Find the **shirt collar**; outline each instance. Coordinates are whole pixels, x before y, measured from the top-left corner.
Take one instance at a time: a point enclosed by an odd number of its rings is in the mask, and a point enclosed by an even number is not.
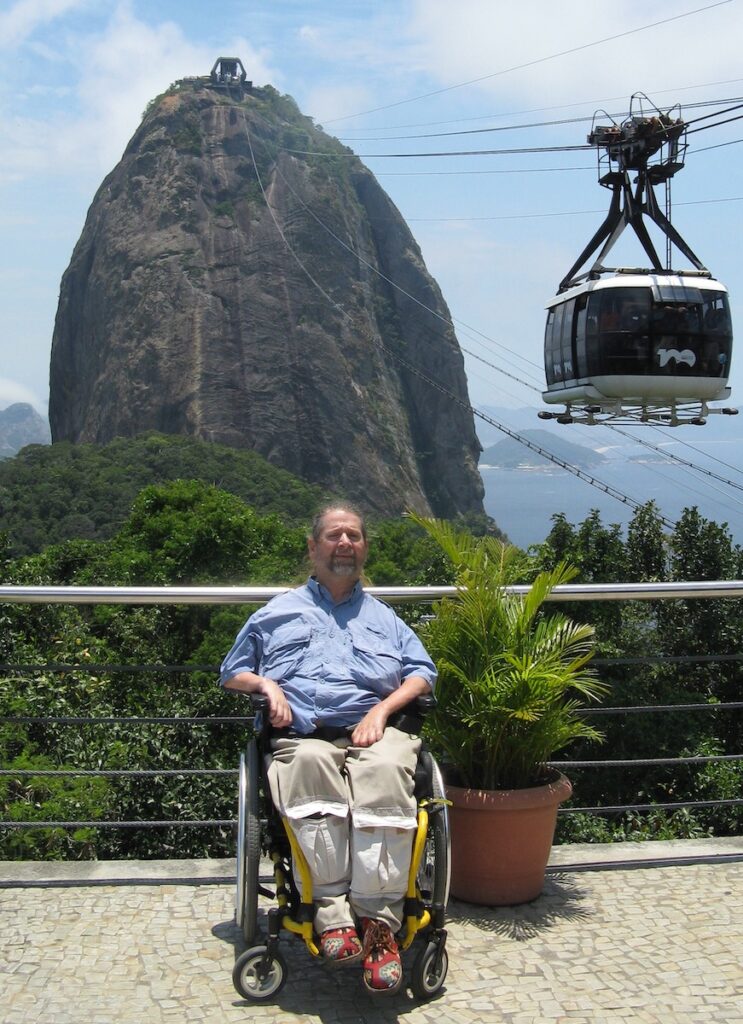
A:
[[[329,591],[313,576],[308,579],[308,587],[315,597],[324,601],[331,606],[336,607],[345,603],[353,604],[361,599],[363,588],[360,580],[356,582],[348,597],[341,601],[336,603],[333,599]]]

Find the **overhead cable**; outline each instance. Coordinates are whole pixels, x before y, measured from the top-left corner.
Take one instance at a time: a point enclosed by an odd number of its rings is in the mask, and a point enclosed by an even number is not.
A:
[[[723,6],[731,2],[731,0],[717,0],[715,2],[682,14],[662,19],[655,22],[583,44],[552,54],[472,79],[388,104],[328,120],[320,118],[321,123],[331,124],[383,110],[390,109],[449,92],[537,65],[632,35]]]
[[[624,101],[626,96],[613,96],[604,98],[512,111],[503,111],[491,114],[452,118],[444,120],[392,125],[351,127],[345,128],[344,131],[387,131],[413,128],[434,127],[438,125],[459,124],[471,121],[480,121],[503,117],[516,117],[548,111],[564,110],[576,107],[588,107],[594,110],[600,104]],[[738,78],[708,83],[699,83],[695,85],[661,89],[648,89],[646,94],[656,96],[669,93],[675,96],[680,92],[740,83],[743,79]],[[731,101],[726,99],[682,104],[686,108]]]
[[[594,122],[595,114],[576,117],[546,121],[494,126],[483,128],[409,135],[376,137],[353,137],[346,140],[354,143],[363,142],[384,142],[411,139],[440,138],[463,135],[511,131],[531,128],[563,126],[567,124],[588,123]],[[741,99],[741,96],[722,100],[706,101],[695,104],[688,104],[685,108],[715,106]],[[685,123],[692,124],[707,118],[718,116],[731,110],[738,109],[740,105],[723,110],[717,111]],[[627,110],[607,115],[613,120],[617,118],[626,118],[628,114]],[[339,136],[339,141],[344,141],[345,137]]]
[[[738,139],[710,146],[696,149],[693,151],[692,155],[703,152],[725,147],[726,146],[742,143],[743,139]]]
[[[423,303],[381,272],[381,271],[345,242],[308,206],[276,165],[276,172],[282,181],[302,207],[336,242],[369,269],[397,290],[416,303],[448,326],[453,326],[453,323]],[[497,366],[488,360],[460,345],[461,350],[475,359],[499,373],[518,383],[534,393],[541,394],[542,389],[510,373],[501,366]],[[697,468],[694,464],[664,452],[668,461],[684,465],[693,469]],[[657,447],[646,441],[638,441],[653,451],[660,452]],[[694,493],[700,493],[688,485],[681,484]],[[724,477],[715,477],[725,483],[729,482]],[[611,427],[621,433],[618,427]],[[710,472],[709,476],[717,476]],[[731,482],[733,486],[738,486]]]
[[[341,238],[308,206],[276,164],[275,169],[283,183],[302,207],[324,231],[332,237],[337,243],[362,264],[400,293],[447,326],[452,328],[457,324],[497,347],[503,349],[509,354],[537,369],[541,367],[464,322],[452,317],[448,319],[413,295],[383,273],[360,253]],[[541,392],[541,389],[528,382],[489,362],[478,355],[460,345],[463,351],[518,383],[536,392]]]
[[[513,220],[560,217],[567,217],[583,215],[605,213],[605,209],[556,212],[548,212],[529,214],[517,214],[474,217],[407,217],[406,220],[410,222],[424,222],[428,223],[435,222],[471,222]],[[712,204],[739,201],[743,201],[743,197],[726,197],[718,199],[691,201],[676,203],[675,207]]]
[[[656,427],[657,432],[666,437],[670,440],[682,445],[712,461],[734,472],[741,473],[743,472],[740,468],[723,461],[682,439],[669,434],[660,428]]]
[[[587,144],[533,147],[524,147],[484,150],[423,152],[401,153],[384,153],[358,154],[351,151],[345,153],[305,150],[286,148],[281,151],[296,155],[301,155],[317,157],[333,157],[344,156],[348,158],[355,157],[363,159],[398,158],[502,155],[567,152],[594,150],[594,146]]]
[[[565,469],[585,482],[638,511],[644,505],[623,492],[562,459],[474,407],[467,401],[457,396],[449,389],[387,346],[381,338],[373,338],[362,327],[362,333],[377,347],[420,379],[474,416],[481,419],[551,462]],[[244,111],[242,113],[248,144],[255,174],[262,196],[275,227],[287,250],[304,274],[329,303],[334,307],[351,327],[357,327],[349,313],[333,299],[312,273],[290,243],[276,216],[266,194],[255,157],[249,128]],[[675,529],[673,521],[659,513],[659,519],[669,529]]]

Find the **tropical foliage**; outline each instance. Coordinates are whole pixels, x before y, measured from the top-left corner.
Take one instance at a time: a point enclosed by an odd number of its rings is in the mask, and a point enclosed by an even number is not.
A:
[[[574,623],[561,614],[543,615],[543,605],[551,590],[575,577],[575,570],[562,563],[551,570],[538,573],[525,594],[512,593],[506,588],[530,574],[530,562],[520,551],[491,536],[475,538],[442,521],[412,517],[436,541],[455,567],[457,596],[437,603],[434,617],[421,628],[421,637],[438,666],[437,709],[426,726],[433,745],[443,754],[446,765],[454,768],[460,784],[477,789],[515,789],[537,784],[545,778],[547,761],[576,739],[599,740],[600,734],[577,713],[586,701],[595,701],[607,691],[588,666],[593,652],[593,627]]]
[[[260,514],[275,513],[287,524],[307,523],[324,497],[323,491],[270,464],[253,451],[235,449],[193,438],[148,433],[134,438],[118,438],[104,446],[60,442],[50,446],[30,445],[13,458],[0,461],[0,530],[8,533],[9,553],[15,556],[40,552],[50,545],[70,539],[103,540],[112,538],[125,522],[135,499],[144,486],[179,480],[200,480],[236,495]]]
[[[244,700],[216,687],[216,668],[250,609],[239,605],[84,606],[0,603],[0,819],[7,821],[83,821],[79,828],[0,829],[0,858],[51,858],[232,856],[235,841],[230,825],[104,829],[95,822],[175,819],[183,823],[233,819],[235,812],[235,767],[249,731]],[[295,584],[306,572],[304,532],[321,495],[258,461],[251,471],[239,453],[175,438],[148,437],[88,450],[87,446],[32,448],[0,465],[0,582],[10,584]],[[743,751],[738,654],[743,648],[743,614],[738,600],[559,605],[574,622],[596,629],[595,672],[611,689],[611,700],[587,710],[580,720],[607,735],[601,758],[643,760],[637,767],[568,769],[575,788],[574,806],[714,802],[669,810],[559,815],[558,841],[590,841],[742,834],[743,761],[719,760],[666,765],[648,764],[659,757],[728,758]],[[577,567],[579,581],[741,578],[743,557],[725,528],[688,509],[671,535],[666,534],[651,504],[637,512],[626,535],[594,513],[576,526],[557,516],[550,536],[527,557],[511,550],[507,575],[525,583],[567,561]],[[445,550],[419,524],[398,520],[372,523],[372,554],[366,570],[372,584],[451,583],[455,570]],[[74,510],[96,524],[97,537],[85,531],[59,544],[64,518]],[[596,758],[588,736],[553,760]],[[33,553],[19,554],[19,533],[26,515],[33,526]],[[413,624],[425,619],[428,608],[404,609]],[[182,775],[181,770],[201,768],[225,774]],[[488,535],[483,523],[467,523],[470,533]],[[118,775],[124,770],[176,774]],[[82,770],[106,775],[49,774]]]

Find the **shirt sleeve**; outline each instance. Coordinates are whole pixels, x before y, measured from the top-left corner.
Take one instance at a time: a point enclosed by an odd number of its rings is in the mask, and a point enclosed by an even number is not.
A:
[[[398,634],[400,639],[402,660],[401,682],[412,676],[419,676],[425,679],[433,691],[437,677],[437,671],[435,666],[417,635],[408,625],[398,618]]]
[[[229,680],[243,671],[257,672],[261,661],[263,646],[263,639],[261,630],[255,620],[255,616],[251,616],[247,621],[238,634],[234,644],[222,663],[220,674],[220,682],[222,686]]]

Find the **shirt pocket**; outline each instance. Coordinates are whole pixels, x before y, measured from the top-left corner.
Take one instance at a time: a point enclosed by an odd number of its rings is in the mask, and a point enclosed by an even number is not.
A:
[[[312,630],[309,624],[301,622],[295,622],[276,628],[265,645],[260,668],[262,673],[278,681],[288,675],[297,673],[306,659],[312,637]]]
[[[354,657],[354,665],[359,681],[376,691],[386,693],[399,686],[401,680],[402,656],[395,643],[388,635],[379,630],[364,624],[352,623],[349,625]]]

